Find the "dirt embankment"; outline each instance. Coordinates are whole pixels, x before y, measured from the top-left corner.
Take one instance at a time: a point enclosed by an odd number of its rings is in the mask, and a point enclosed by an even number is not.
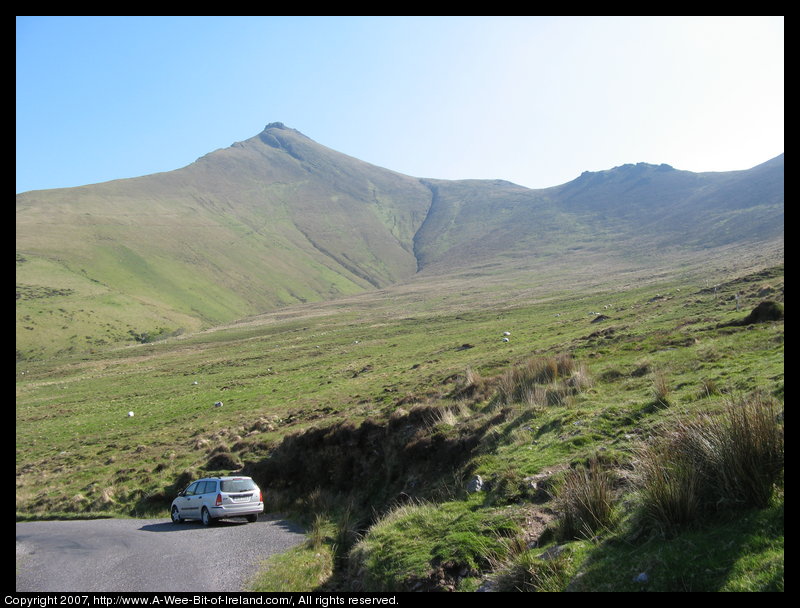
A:
[[[254,477],[267,493],[289,503],[319,491],[352,498],[364,505],[386,504],[405,497],[424,497],[445,478],[449,479],[474,456],[484,435],[498,422],[494,417],[482,417],[473,424],[464,424],[454,427],[436,423],[443,409],[435,406],[418,405],[407,411],[399,407],[387,421],[366,420],[359,425],[345,422],[326,427],[310,429],[287,437],[274,449],[269,458],[245,465],[243,472]]]

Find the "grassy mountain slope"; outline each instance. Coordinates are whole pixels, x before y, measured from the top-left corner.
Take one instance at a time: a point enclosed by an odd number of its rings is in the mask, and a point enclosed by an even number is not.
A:
[[[443,274],[462,269],[530,268],[545,263],[567,269],[581,264],[586,255],[618,264],[653,265],[680,249],[684,255],[694,253],[699,260],[709,249],[781,241],[783,236],[784,168],[783,155],[747,171],[700,174],[641,163],[593,173],[589,171],[565,185],[541,190],[529,190],[507,182],[470,180],[458,181],[424,180],[434,194],[431,210],[414,243],[423,272]]]
[[[704,264],[710,254],[729,250],[740,256],[783,244],[783,156],[746,171],[702,175],[642,163],[584,175],[562,186],[534,191],[502,180],[420,180],[374,166],[329,149],[277,122],[255,137],[211,153],[181,170],[75,188],[23,193],[17,196],[17,354],[23,359],[156,339],[299,303],[326,300],[404,282],[515,275],[567,282],[592,267],[622,275],[646,269]]]
[[[447,274],[453,272],[475,272],[485,274],[516,268],[525,269],[547,261],[569,273],[579,262],[575,252],[587,247],[595,252],[608,249],[604,242],[605,227],[589,225],[573,213],[563,210],[559,199],[552,196],[551,190],[530,190],[508,182],[467,180],[459,181],[424,180],[434,194],[430,213],[416,237],[415,248],[423,274]],[[619,235],[626,239],[630,235]]]
[[[565,208],[585,215],[600,223],[614,222],[627,232],[639,232],[643,241],[658,247],[677,245],[702,249],[742,242],[774,239],[783,232],[784,172],[783,154],[749,170],[718,173],[696,173],[676,170],[667,165],[625,165],[606,171],[582,174],[578,179],[557,188],[557,194]]]
[[[17,247],[18,325],[18,352],[26,356],[99,345],[129,340],[131,335],[162,335],[206,326],[297,302],[321,300],[383,286],[408,277],[416,271],[412,240],[428,209],[430,192],[415,180],[330,151],[282,125],[270,125],[259,136],[212,153],[179,171],[76,188],[25,193],[17,196]],[[95,320],[104,325],[86,336],[81,332]]]

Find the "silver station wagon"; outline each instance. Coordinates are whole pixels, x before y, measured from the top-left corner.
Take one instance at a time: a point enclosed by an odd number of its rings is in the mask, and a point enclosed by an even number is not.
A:
[[[244,517],[250,522],[255,522],[264,509],[262,492],[251,477],[238,476],[203,478],[192,483],[175,498],[171,506],[171,518],[174,523],[180,523],[185,520],[192,519],[200,520],[206,526],[213,524],[217,520],[225,518]]]

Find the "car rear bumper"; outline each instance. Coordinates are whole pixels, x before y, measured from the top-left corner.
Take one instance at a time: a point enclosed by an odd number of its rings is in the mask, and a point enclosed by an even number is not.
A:
[[[254,503],[230,504],[232,505],[215,506],[210,508],[210,515],[215,518],[240,517],[248,515],[259,514],[264,511],[263,502]]]

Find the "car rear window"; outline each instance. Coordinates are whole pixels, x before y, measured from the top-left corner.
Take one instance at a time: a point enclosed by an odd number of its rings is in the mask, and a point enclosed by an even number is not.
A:
[[[255,490],[256,486],[253,480],[248,478],[241,479],[225,480],[221,481],[221,491],[226,492],[239,492]]]

